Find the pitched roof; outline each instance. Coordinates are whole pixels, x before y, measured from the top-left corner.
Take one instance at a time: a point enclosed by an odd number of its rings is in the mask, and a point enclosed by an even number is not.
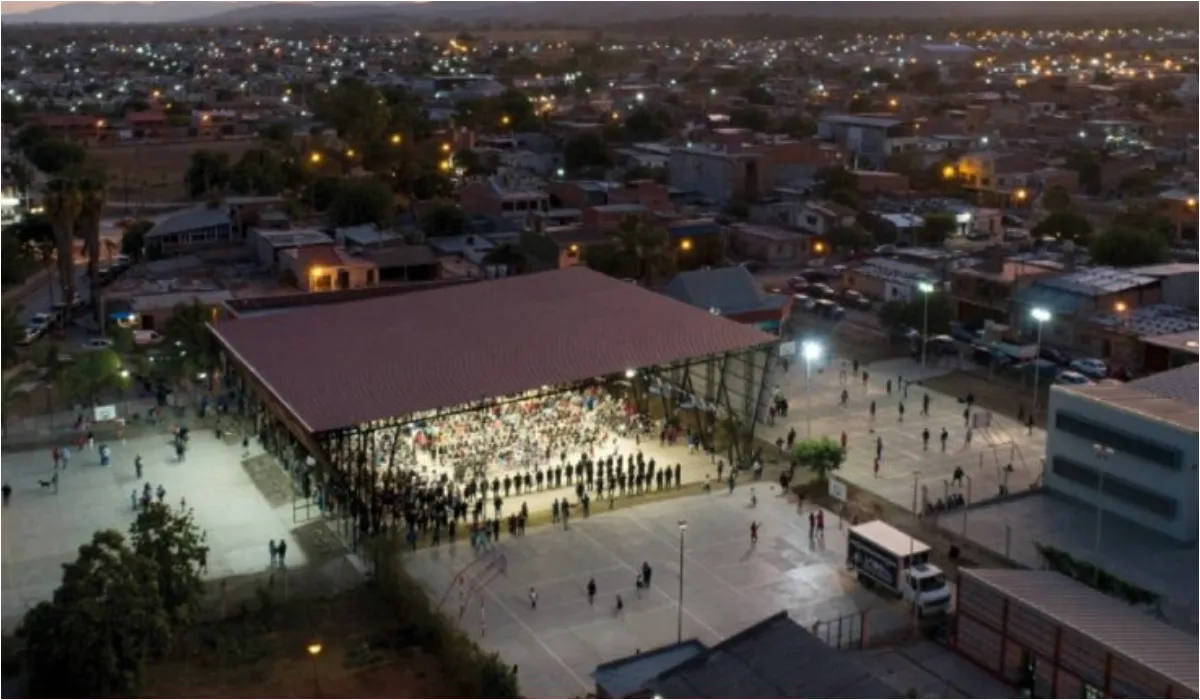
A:
[[[239,361],[247,365],[309,431],[319,432],[436,409],[454,407],[489,397],[510,395],[541,386],[563,384],[679,361],[776,343],[775,337],[582,267],[388,297],[306,308],[287,313],[230,321],[213,327],[214,334]]]
[[[167,235],[180,233],[226,225],[231,223],[229,215],[224,209],[203,206],[179,212],[160,221],[146,234],[146,238],[155,238]]]
[[[760,289],[752,275],[742,265],[722,268],[689,271],[678,274],[666,287],[665,293],[672,298],[703,310],[717,309],[722,315],[730,315],[780,306]]]

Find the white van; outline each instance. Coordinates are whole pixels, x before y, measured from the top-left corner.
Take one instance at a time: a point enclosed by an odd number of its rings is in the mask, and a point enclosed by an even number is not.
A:
[[[133,341],[136,346],[141,347],[145,347],[154,346],[162,343],[165,339],[162,335],[152,330],[135,330],[133,333]]]

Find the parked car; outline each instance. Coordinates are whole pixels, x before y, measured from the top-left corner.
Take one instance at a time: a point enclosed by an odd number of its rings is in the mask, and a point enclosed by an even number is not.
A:
[[[108,338],[93,338],[86,341],[81,345],[82,349],[91,351],[98,350],[111,349],[113,346],[113,341]]]
[[[801,276],[793,276],[788,281],[788,285],[791,291],[795,293],[802,293],[806,291],[810,284],[808,280]]]
[[[1069,363],[1068,368],[1085,376],[1092,379],[1102,379],[1108,376],[1108,369],[1107,365],[1104,361],[1094,358],[1083,358]]]
[[[1051,362],[1045,360],[1038,359],[1025,362],[1017,367],[1022,373],[1029,374],[1037,374],[1039,379],[1044,380],[1054,380],[1060,372],[1058,366]]]
[[[793,294],[794,303],[794,307],[809,312],[813,311],[815,304],[815,300],[805,294]]]
[[[920,339],[920,332],[913,328],[908,326],[901,325],[892,328],[889,332],[889,338],[891,342],[896,344],[905,343],[910,343]]]
[[[45,331],[45,327],[26,326],[22,331],[22,335],[17,341],[17,346],[25,347],[30,345],[41,337]]]
[[[818,283],[810,286],[808,293],[815,298],[827,299],[831,299],[836,296],[836,292],[829,285],[822,283]]]
[[[1066,370],[1059,373],[1054,382],[1059,384],[1068,385],[1094,385],[1093,381],[1081,373],[1069,370]]]
[[[955,339],[948,335],[936,335],[928,338],[926,346],[926,353],[931,356],[957,355],[959,352],[959,344]]]
[[[1040,348],[1039,354],[1040,358],[1052,362],[1061,367],[1069,365],[1070,361],[1068,357],[1063,353],[1055,349],[1044,346]]]
[[[842,295],[842,300],[847,306],[863,310],[869,310],[871,307],[871,301],[859,291],[855,290],[845,290]]]
[[[814,311],[823,317],[834,320],[842,320],[845,316],[845,309],[831,300],[826,299],[816,301]]]
[[[959,341],[966,343],[977,343],[980,338],[980,333],[969,328],[957,322],[950,323],[950,336]]]
[[[134,330],[132,334],[134,344],[139,347],[149,347],[161,344],[166,338],[154,330]]]
[[[50,313],[37,313],[30,317],[28,326],[33,327],[40,327],[44,328],[50,326],[55,320],[55,316]]]

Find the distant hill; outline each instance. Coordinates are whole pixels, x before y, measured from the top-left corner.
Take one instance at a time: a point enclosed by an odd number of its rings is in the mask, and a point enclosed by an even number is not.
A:
[[[107,3],[75,2],[25,13],[4,12],[0,19],[5,25],[30,24],[132,24],[185,23],[218,25],[298,22],[302,21],[391,19],[425,23],[440,20],[457,23],[500,22],[519,24],[549,23],[583,27],[665,20],[684,17],[713,17],[758,14],[825,19],[935,18],[946,19],[951,15],[965,19],[1022,18],[1033,16],[1070,16],[1080,13],[1080,4],[1073,2],[982,2],[949,4],[937,2],[661,2],[599,1],[566,2],[553,0],[544,2],[302,2],[125,2]],[[1176,10],[1195,14],[1195,2],[1150,2],[1088,3],[1088,17],[1127,16]]]

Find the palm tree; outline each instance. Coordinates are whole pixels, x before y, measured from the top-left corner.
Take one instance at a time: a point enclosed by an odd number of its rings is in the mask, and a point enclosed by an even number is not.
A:
[[[78,217],[82,209],[82,198],[77,184],[72,180],[57,178],[46,184],[46,208],[51,220],[55,236],[59,278],[63,303],[69,306],[75,297],[74,252],[73,246]]]
[[[100,222],[106,203],[106,185],[102,175],[90,174],[78,182],[80,195],[80,210],[77,227],[84,239],[84,245],[88,260],[87,267],[89,286],[89,296],[92,303],[93,316],[100,325],[101,306],[97,296],[100,288],[99,269],[101,253],[100,236]]]
[[[613,235],[615,241],[623,256],[634,261],[636,270],[635,279],[647,287],[652,287],[657,279],[669,276],[675,268],[669,235],[664,228],[649,226],[636,217],[630,217],[623,221]]]

